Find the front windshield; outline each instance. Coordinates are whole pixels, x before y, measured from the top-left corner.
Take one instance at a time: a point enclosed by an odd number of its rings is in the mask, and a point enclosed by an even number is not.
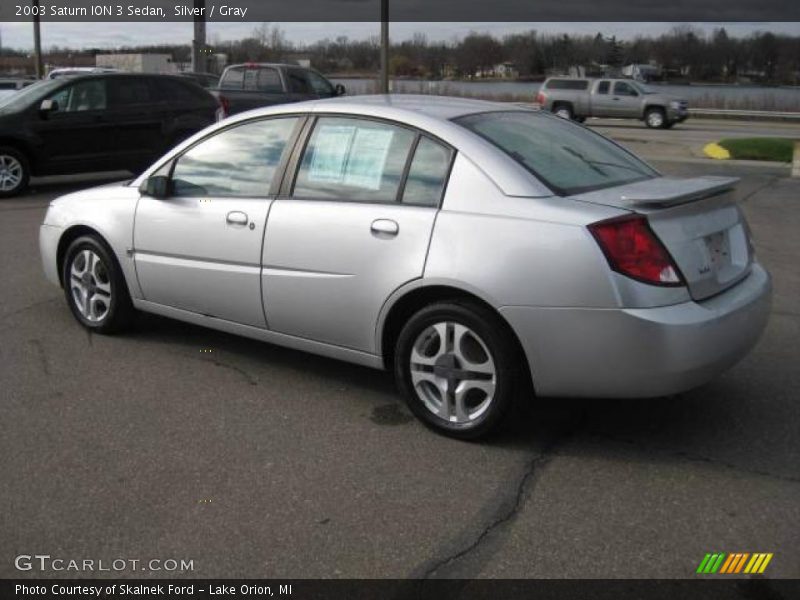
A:
[[[657,172],[625,150],[590,130],[558,117],[536,111],[502,111],[476,114],[454,119],[457,123],[476,133],[502,150],[527,169],[559,195],[571,195],[657,177]]]
[[[64,81],[52,80],[44,80],[35,83],[0,100],[0,109],[11,110],[23,109],[33,104],[46,98],[50,92],[62,85]]]

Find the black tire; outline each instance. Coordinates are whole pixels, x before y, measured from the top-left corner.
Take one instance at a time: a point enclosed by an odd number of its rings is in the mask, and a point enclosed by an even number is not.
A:
[[[557,103],[553,105],[552,110],[553,114],[560,116],[565,119],[570,120],[574,120],[574,113],[572,107],[567,103]]]
[[[657,129],[662,128],[660,129],[666,128],[668,123],[665,111],[661,108],[657,107],[647,108],[644,117],[644,121],[647,127]]]
[[[508,326],[493,312],[475,303],[467,301],[452,301],[433,304],[421,309],[411,317],[402,329],[396,343],[394,366],[396,379],[410,409],[425,425],[441,433],[460,439],[477,439],[493,433],[500,429],[514,402],[521,365],[519,353]],[[494,392],[491,398],[484,392],[479,391],[471,398],[478,407],[473,407],[478,414],[482,402],[488,401],[487,406],[473,420],[459,423],[454,415],[448,420],[435,413],[422,396],[426,395],[424,391],[419,392],[412,379],[411,357],[414,346],[426,334],[431,331],[435,324],[451,323],[465,326],[470,332],[461,338],[462,343],[468,337],[471,345],[482,353],[487,349],[494,366]],[[422,383],[421,387],[429,386],[435,396],[443,397],[432,383]],[[471,391],[464,394],[464,407],[468,406]],[[477,335],[483,346],[476,345],[472,332]],[[456,362],[455,368],[466,369],[467,365]],[[449,396],[448,406],[455,408],[450,402],[455,396]],[[440,357],[437,362],[446,361],[448,357]],[[426,370],[433,372],[433,366],[425,366]]]
[[[86,235],[75,239],[67,249],[62,267],[62,281],[67,302],[77,321],[86,328],[96,333],[109,334],[121,331],[128,327],[132,322],[135,312],[121,268],[113,253],[100,238],[94,235]],[[84,315],[86,309],[82,310],[77,304],[80,291],[75,289],[76,281],[82,281],[84,286],[89,286],[91,282],[87,282],[82,278],[74,278],[72,269],[74,260],[77,268],[86,262],[77,256],[87,250],[94,254],[100,261],[100,266],[91,270],[93,274],[89,279],[97,284],[93,288],[94,295],[89,295],[90,300],[96,296],[98,300],[96,306],[105,307],[101,314],[95,314],[99,318],[91,319]],[[101,287],[110,287],[110,301],[104,302],[106,297],[98,291]]]
[[[30,163],[24,153],[13,147],[9,146],[0,146],[0,198],[11,197],[20,194],[26,190],[28,186],[30,177]],[[4,178],[7,175],[14,175],[16,180],[18,176],[18,182],[9,189],[5,189]],[[11,170],[8,174],[3,172],[7,169]]]

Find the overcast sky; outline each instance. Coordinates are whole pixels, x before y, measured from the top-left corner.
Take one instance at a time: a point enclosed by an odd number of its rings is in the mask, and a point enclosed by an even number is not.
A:
[[[123,45],[140,45],[177,42],[190,43],[192,35],[192,24],[179,22],[161,23],[53,23],[44,22],[42,26],[42,43],[45,48],[54,45],[77,48],[88,47],[108,48]],[[395,41],[407,39],[418,32],[426,34],[430,40],[449,40],[466,35],[471,31],[488,32],[498,36],[533,29],[543,32],[594,34],[598,32],[628,40],[639,34],[657,35],[670,29],[675,23],[497,23],[414,23],[391,23],[390,37]],[[295,43],[307,43],[343,35],[357,40],[379,35],[379,23],[309,23],[277,23],[285,33],[288,40]],[[739,23],[694,23],[708,32],[723,25],[730,34],[744,36],[759,30],[800,35],[800,22],[769,22]],[[2,46],[29,50],[33,44],[31,23],[0,23]],[[249,36],[259,23],[208,23],[208,41],[237,39]]]

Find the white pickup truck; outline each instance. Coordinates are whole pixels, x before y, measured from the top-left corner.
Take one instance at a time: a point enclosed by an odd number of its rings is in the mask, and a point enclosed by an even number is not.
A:
[[[688,118],[688,104],[685,100],[665,94],[655,92],[634,80],[605,78],[601,79],[555,77],[546,79],[537,95],[536,102],[544,109],[564,117],[582,122],[588,117],[621,118],[632,118],[644,121],[647,126],[653,128],[668,128]]]

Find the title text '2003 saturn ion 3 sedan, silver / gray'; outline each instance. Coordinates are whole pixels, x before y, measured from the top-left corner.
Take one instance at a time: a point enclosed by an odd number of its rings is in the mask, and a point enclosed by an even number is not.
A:
[[[65,195],[51,203],[39,235],[47,278],[64,288],[68,305],[81,325],[101,333],[119,331],[140,310],[394,372],[412,411],[425,423],[456,437],[475,438],[496,429],[523,387],[545,397],[653,397],[673,394],[705,383],[741,359],[758,340],[768,316],[772,284],[766,270],[755,261],[747,224],[732,197],[735,179],[712,177],[681,179],[665,177],[617,145],[579,125],[535,110],[483,102],[425,96],[379,96],[326,100],[259,109],[220,122],[185,141],[134,180]]]

